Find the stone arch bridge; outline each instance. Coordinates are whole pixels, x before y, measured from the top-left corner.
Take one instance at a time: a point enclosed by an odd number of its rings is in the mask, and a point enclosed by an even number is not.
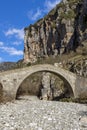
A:
[[[45,71],[53,73],[57,75],[64,81],[68,83],[71,88],[73,92],[74,97],[77,98],[81,98],[82,96],[82,98],[86,97],[87,99],[87,79],[82,77],[80,77],[76,75],[71,72],[60,67],[57,67],[53,65],[48,64],[44,64],[42,65],[36,65],[32,66],[19,69],[10,70],[10,71],[1,72],[0,75],[0,86],[2,86],[3,92],[3,96],[6,96],[11,99],[15,99],[16,98],[16,94],[19,87],[22,82],[29,76],[34,73],[38,72]]]

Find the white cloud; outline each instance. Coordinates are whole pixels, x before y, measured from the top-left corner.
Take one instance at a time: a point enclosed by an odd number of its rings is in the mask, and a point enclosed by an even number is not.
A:
[[[32,10],[28,12],[28,18],[33,21],[37,20],[41,15],[42,14],[42,10],[38,8],[36,12],[34,14],[34,11]]]
[[[8,29],[8,31],[4,32],[6,36],[12,36],[12,35],[21,40],[25,39],[24,38],[24,30],[22,29],[21,29],[12,28]]]
[[[45,9],[47,12],[54,8],[61,0],[53,0],[55,1],[50,0],[46,0],[44,5],[45,7]]]
[[[4,46],[0,47],[0,49],[4,51],[5,52],[9,53],[11,55],[23,55],[23,51],[21,50],[17,50],[17,49],[13,47],[9,47]]]
[[[2,42],[0,42],[0,46],[3,46],[5,44]]]
[[[4,61],[3,60],[1,56],[0,58],[0,62]]]
[[[36,13],[35,10],[32,10],[28,12],[28,18],[33,21],[35,21],[39,18],[44,16],[43,15],[47,13],[57,5],[61,0],[45,0],[44,4],[43,9],[37,8]]]
[[[23,43],[20,41],[16,41],[11,44],[15,45],[19,45]]]

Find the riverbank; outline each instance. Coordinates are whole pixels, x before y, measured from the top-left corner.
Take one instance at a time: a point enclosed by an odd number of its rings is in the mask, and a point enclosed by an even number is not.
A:
[[[87,130],[87,106],[86,104],[70,103],[65,102],[47,101],[41,101],[34,97],[28,98],[28,97],[23,99],[17,100],[13,102],[9,102],[5,104],[0,104],[0,130]]]

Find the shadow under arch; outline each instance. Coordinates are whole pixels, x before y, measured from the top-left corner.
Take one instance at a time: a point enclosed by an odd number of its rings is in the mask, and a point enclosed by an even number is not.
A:
[[[20,91],[21,87],[21,85],[27,78],[36,73],[38,73],[42,72],[40,73],[44,72],[48,72],[57,76],[61,79],[62,79],[65,84],[64,88],[65,87],[67,87],[68,92],[69,92],[71,97],[74,97],[74,93],[71,85],[67,80],[66,78],[56,72],[51,71],[53,70],[48,71],[50,70],[39,70],[37,71],[36,71],[24,77],[24,78],[19,85],[16,93],[16,99],[17,99],[19,91]],[[39,87],[37,88],[39,89]],[[32,89],[34,89],[33,87]],[[38,96],[37,94],[36,96]],[[38,91],[39,91],[40,90],[38,90]],[[56,99],[56,98],[55,97],[55,99]]]
[[[28,76],[22,81],[17,90],[16,97],[17,100],[19,96],[24,95],[33,95],[38,96],[39,91],[41,83],[41,72],[36,72],[38,73],[34,73]],[[35,89],[34,87],[35,85]],[[36,85],[36,83],[37,83],[37,84]]]
[[[3,100],[3,86],[1,82],[0,84],[0,102],[4,101]]]

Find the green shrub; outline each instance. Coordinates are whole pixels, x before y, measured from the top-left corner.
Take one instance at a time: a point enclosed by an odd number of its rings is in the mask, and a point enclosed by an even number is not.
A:
[[[56,28],[56,23],[57,22],[53,21],[51,26],[52,28]]]
[[[74,16],[76,16],[74,11],[73,10],[69,10],[67,13],[63,13],[63,11],[60,15],[60,18],[63,19],[63,18],[66,19],[71,19],[76,17]]]
[[[74,99],[76,98],[63,98],[58,101],[67,102],[73,102],[77,103],[86,104],[87,102],[87,98],[83,99],[78,98]]]

